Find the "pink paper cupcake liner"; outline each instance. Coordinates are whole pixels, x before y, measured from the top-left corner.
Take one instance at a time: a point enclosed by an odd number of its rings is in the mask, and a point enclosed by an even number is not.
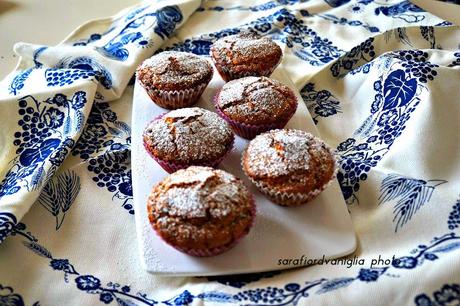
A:
[[[336,177],[338,170],[338,160],[335,153],[333,149],[327,145],[326,146],[334,160],[334,169],[331,177],[328,182],[324,184],[320,187],[307,193],[296,193],[282,192],[275,190],[269,186],[261,182],[256,181],[247,174],[242,164],[243,171],[249,179],[262,193],[266,195],[275,203],[282,206],[291,207],[300,206],[307,203],[315,198],[333,182]]]
[[[162,90],[154,88],[150,88],[143,86],[149,96],[153,101],[155,103],[161,107],[167,109],[175,109],[187,107],[191,106],[196,103],[201,96],[210,81],[209,80],[193,88],[182,90],[176,90],[170,91]]]
[[[234,136],[230,142],[225,149],[225,153],[220,157],[214,160],[206,162],[196,163],[182,163],[167,161],[160,158],[152,154],[147,143],[144,140],[143,143],[144,147],[148,153],[163,169],[169,173],[175,172],[181,169],[185,169],[192,165],[197,166],[204,166],[213,167],[213,168],[217,167],[233,148],[234,142]],[[154,118],[151,122],[161,119],[161,118],[168,113],[164,113]]]
[[[238,135],[246,139],[252,139],[258,135],[264,132],[275,129],[283,129],[295,113],[297,108],[297,102],[295,107],[291,112],[291,113],[285,120],[281,121],[281,120],[275,123],[271,124],[257,125],[253,125],[237,122],[233,120],[222,112],[219,107],[217,101],[220,93],[220,89],[213,98],[213,102],[215,106],[216,111],[222,118],[228,122],[234,132]]]
[[[250,199],[251,203],[251,216],[252,214],[251,222],[246,231],[242,232],[238,237],[228,244],[226,245],[210,249],[192,249],[182,248],[178,246],[171,244],[165,240],[161,236],[156,230],[154,230],[157,235],[166,243],[179,251],[195,257],[209,257],[218,255],[223,253],[234,247],[236,245],[247,235],[254,224],[257,211],[254,199],[252,194]]]

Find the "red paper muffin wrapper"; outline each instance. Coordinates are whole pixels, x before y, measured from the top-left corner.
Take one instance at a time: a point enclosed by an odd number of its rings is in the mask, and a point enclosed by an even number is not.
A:
[[[338,164],[336,155],[333,150],[333,149],[328,146],[327,147],[334,159],[334,168],[333,172],[329,181],[324,184],[319,188],[311,191],[307,193],[298,193],[280,192],[261,182],[256,181],[248,175],[242,165],[243,170],[249,179],[262,193],[266,195],[275,203],[282,206],[291,207],[299,206],[307,203],[315,198],[333,182],[336,177],[338,170]]]
[[[167,109],[175,109],[187,107],[191,106],[196,103],[202,94],[209,83],[211,79],[210,79],[193,88],[182,90],[177,90],[169,91],[143,86],[146,91],[151,99],[155,103],[161,107]]]
[[[174,245],[163,239],[163,237],[154,229],[155,233],[166,243],[179,251],[187,254],[192,256],[201,257],[209,257],[218,255],[223,253],[227,251],[232,248],[239,243],[239,241],[247,235],[254,224],[257,211],[254,199],[252,195],[250,196],[251,206],[251,211],[252,217],[251,222],[247,230],[242,233],[237,237],[229,244],[223,246],[210,249],[192,249],[184,248]]]
[[[228,122],[234,132],[238,135],[246,139],[252,139],[258,135],[264,132],[275,129],[283,129],[295,113],[297,108],[297,101],[295,108],[293,108],[290,115],[284,120],[271,124],[257,125],[253,125],[242,123],[235,121],[223,113],[220,109],[217,102],[220,91],[218,91],[214,97],[213,102],[215,106],[216,111],[224,120]]]
[[[196,163],[181,163],[169,161],[164,160],[152,154],[149,148],[147,143],[143,140],[144,147],[150,156],[166,171],[170,173],[176,172],[177,170],[189,168],[187,167],[192,166],[204,166],[213,167],[213,168],[217,167],[220,163],[227,155],[233,148],[234,142],[234,136],[232,141],[228,144],[222,156],[214,160],[206,162]],[[153,121],[161,119],[166,113],[164,113],[151,120]]]

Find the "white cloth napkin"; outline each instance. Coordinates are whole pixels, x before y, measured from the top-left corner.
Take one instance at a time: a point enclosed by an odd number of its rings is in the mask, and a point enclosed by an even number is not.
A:
[[[459,131],[460,29],[424,11],[407,1],[336,0],[208,1],[183,1],[147,2],[121,12],[115,17],[87,23],[79,28],[62,43],[53,47],[19,43],[15,48],[21,59],[18,69],[2,81],[0,89],[0,241],[4,241],[0,246],[0,305],[93,305],[97,304],[150,305],[161,303],[172,305],[202,304],[283,305],[451,305],[460,301],[460,266]],[[356,229],[360,247],[346,265],[329,263],[280,273],[274,272],[242,276],[206,278],[171,278],[149,275],[139,264],[133,214],[130,163],[130,133],[132,86],[127,86],[138,64],[159,49],[173,49],[207,55],[211,43],[221,36],[237,33],[243,29],[270,36],[283,46],[284,54],[282,65],[299,90],[322,136],[340,155],[339,181]]]

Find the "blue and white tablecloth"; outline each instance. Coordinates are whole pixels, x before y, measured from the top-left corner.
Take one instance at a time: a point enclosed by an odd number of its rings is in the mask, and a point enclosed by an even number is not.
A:
[[[145,2],[121,12],[115,17],[90,22],[80,27],[56,47],[18,43],[14,50],[22,58],[17,69],[1,82],[0,91],[0,248],[0,305],[156,305],[219,304],[268,305],[459,305],[460,298],[460,28],[428,13],[407,1],[391,0],[309,0],[220,1],[177,0]],[[138,63],[160,50],[173,49],[208,56],[210,46],[217,38],[247,30],[271,37],[284,48],[282,65],[300,92],[322,137],[337,150],[340,157],[339,181],[357,232],[359,247],[348,264],[329,263],[291,271],[205,278],[161,277],[148,274],[140,267],[133,214],[130,160],[132,88],[132,77]]]

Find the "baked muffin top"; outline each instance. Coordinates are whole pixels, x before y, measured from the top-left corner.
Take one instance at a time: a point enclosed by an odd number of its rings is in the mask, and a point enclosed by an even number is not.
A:
[[[146,87],[154,87],[154,88],[168,91],[177,90],[182,90],[192,88],[205,82],[209,82],[213,74],[213,70],[211,65],[206,59],[191,53],[172,51],[164,51],[145,60],[137,69],[136,74],[139,81]]]
[[[177,171],[155,185],[148,200],[148,214],[150,222],[163,239],[174,245],[184,248],[205,249],[217,247],[232,243],[236,239],[249,230],[254,217],[254,205],[251,194],[241,180],[225,171],[208,167],[193,166]]]
[[[155,156],[163,160],[180,163],[197,163],[215,160],[225,154],[233,142],[234,138],[234,134],[227,123],[215,113],[197,107],[174,110],[153,121],[148,124],[143,133],[144,143],[149,151]]]
[[[307,193],[314,190],[319,189],[329,182],[335,174],[335,159],[334,154],[331,148],[321,140],[309,133],[298,130],[289,129],[287,130],[273,130],[259,135],[250,142],[247,148],[243,153],[243,167],[246,174],[254,181],[258,182],[282,192]]]
[[[220,91],[216,100],[216,104],[220,111],[235,121],[252,125],[258,125],[274,123],[288,119],[294,113],[297,106],[297,99],[291,89],[285,85],[275,80],[265,77],[246,77],[239,79],[233,80],[225,84]]]
[[[211,55],[218,64],[223,64],[235,72],[252,71],[260,71],[260,72],[271,69],[280,62],[282,55],[282,50],[275,42],[268,37],[262,37],[254,33],[248,32],[244,32],[239,34],[220,38],[210,47]]]

